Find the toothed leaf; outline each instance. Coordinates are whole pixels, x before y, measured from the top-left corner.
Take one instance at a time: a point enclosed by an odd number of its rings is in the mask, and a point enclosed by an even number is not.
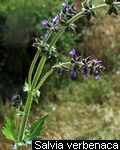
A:
[[[33,139],[34,140],[37,139],[39,136],[42,130],[44,123],[45,119],[47,118],[48,114],[44,116],[35,121],[29,126],[28,127],[25,134],[24,143],[31,143]]]
[[[7,139],[11,140],[16,141],[18,136],[17,135],[16,128],[14,120],[14,113],[16,113],[16,109],[14,108],[13,108],[9,117],[8,118],[6,123],[2,130],[3,133]]]

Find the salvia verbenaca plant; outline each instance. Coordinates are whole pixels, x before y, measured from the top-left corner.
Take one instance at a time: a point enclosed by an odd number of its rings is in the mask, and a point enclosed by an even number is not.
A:
[[[37,51],[32,62],[29,70],[28,77],[24,85],[23,90],[28,93],[25,107],[24,111],[19,110],[22,104],[22,100],[19,95],[14,95],[12,98],[12,109],[10,114],[5,125],[2,130],[6,138],[10,140],[14,141],[13,150],[22,150],[22,146],[27,146],[32,143],[32,140],[39,138],[44,122],[48,115],[48,114],[36,120],[30,125],[27,124],[28,118],[30,111],[31,105],[33,100],[38,103],[38,98],[40,95],[40,88],[43,84],[46,79],[53,73],[57,71],[59,75],[62,74],[62,71],[70,71],[70,76],[76,77],[79,72],[83,74],[84,77],[88,77],[89,75],[93,76],[95,80],[100,80],[100,75],[104,70],[106,68],[101,65],[101,60],[93,59],[89,56],[86,58],[82,58],[81,56],[77,56],[77,51],[73,48],[69,53],[71,59],[67,62],[59,62],[52,66],[50,70],[46,74],[41,77],[41,73],[47,59],[51,59],[53,56],[56,57],[59,55],[56,48],[56,43],[61,35],[65,32],[69,32],[72,34],[76,34],[75,30],[77,26],[74,22],[80,18],[80,17],[84,16],[88,22],[92,17],[97,18],[98,16],[96,10],[104,8],[107,8],[106,14],[110,15],[113,14],[118,15],[118,7],[120,4],[117,0],[103,0],[104,4],[94,5],[91,0],[87,0],[81,3],[82,8],[80,12],[77,11],[74,4],[70,4],[67,2],[62,3],[62,10],[54,17],[52,21],[46,20],[43,21],[43,26],[47,29],[43,39],[36,38],[33,46],[37,48]],[[36,62],[39,61],[34,75],[33,71],[36,67]],[[22,118],[21,125],[18,124]],[[54,35],[52,39],[50,38],[52,34]]]

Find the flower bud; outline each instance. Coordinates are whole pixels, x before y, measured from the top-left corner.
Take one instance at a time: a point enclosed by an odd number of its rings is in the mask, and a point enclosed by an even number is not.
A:
[[[21,108],[20,107],[22,104],[22,98],[21,100],[20,95],[14,95],[11,100],[12,100],[12,106],[17,108]]]
[[[61,75],[62,73],[62,68],[58,68],[58,74]]]
[[[113,3],[113,0],[104,0],[105,3],[109,5]]]
[[[89,21],[90,21],[91,17],[91,13],[90,13],[86,15],[86,20]]]
[[[88,9],[89,9],[88,4],[85,2],[82,3],[83,8]]]
[[[64,26],[65,24],[66,26],[66,20],[63,19],[59,21],[60,24]]]
[[[117,15],[118,15],[118,7],[116,6],[114,6],[113,11],[114,14]]]
[[[98,16],[96,12],[94,11],[92,11],[92,15],[94,18],[98,18]]]
[[[76,63],[75,62],[74,58],[71,58],[70,62],[72,63]]]
[[[107,14],[111,15],[114,9],[114,7],[112,6],[108,8],[107,13]]]

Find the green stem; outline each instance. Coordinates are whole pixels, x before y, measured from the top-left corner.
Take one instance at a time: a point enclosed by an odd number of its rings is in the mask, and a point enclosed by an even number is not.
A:
[[[84,12],[80,11],[82,12],[80,12],[73,17],[68,21],[66,25],[68,25],[74,22],[84,15]],[[96,6],[90,9],[91,10],[93,11],[96,10],[110,6],[106,4],[102,4],[97,6]],[[114,2],[113,5],[120,5],[120,2]]]
[[[96,6],[90,9],[90,10],[94,10],[92,11],[103,8],[110,6],[107,4],[103,4]],[[120,5],[120,2],[115,2],[111,5]]]
[[[84,15],[84,12],[81,12],[77,14],[68,21],[65,26],[61,28],[57,34],[55,35],[48,48],[49,52],[50,51],[52,47],[57,41],[64,31],[66,27],[67,26],[72,23],[74,22]],[[94,10],[106,7],[109,6],[107,4],[104,4],[91,8],[91,10]],[[114,3],[114,5],[116,5],[120,4],[120,3]]]
[[[54,37],[49,46],[48,48],[49,52],[54,44],[55,46],[55,44],[64,31],[65,30],[65,26],[63,27],[62,27]]]
[[[40,88],[43,84],[46,79],[53,73],[54,69],[52,69],[46,73],[42,78],[35,89],[36,91],[40,89]]]
[[[40,55],[39,50],[38,50],[35,55],[31,64],[28,75],[28,81],[29,89],[31,86],[31,80],[34,67],[39,56]],[[43,43],[44,45],[45,41],[46,43],[49,38],[52,32],[52,30],[50,30],[46,37],[47,38],[44,38]]]
[[[52,29],[50,29],[46,37],[44,38],[43,43],[43,44],[47,42],[47,41],[51,35],[52,33]],[[59,24],[57,23],[53,26],[55,27]]]
[[[120,2],[114,2],[114,5],[120,5]]]
[[[28,75],[28,81],[29,89],[31,86],[31,80],[34,67],[38,58],[40,54],[39,55],[39,50],[38,50],[35,55],[30,67]]]
[[[52,30],[50,30],[45,38],[44,37],[43,44],[46,43],[52,33]]]
[[[17,133],[19,130],[19,118],[18,111],[19,113],[19,109],[18,107],[16,114],[16,127]]]
[[[33,95],[31,91],[28,93],[28,95],[27,100],[24,112],[24,115],[22,119],[22,123],[20,129],[18,140],[18,142],[21,142],[25,131],[26,125],[28,119],[29,111],[30,113],[31,104],[33,99]],[[21,147],[17,145],[16,150],[20,150],[21,148]]]
[[[39,63],[35,74],[33,80],[31,88],[31,90],[32,92],[35,87],[41,74],[43,68],[46,60],[46,56],[44,55],[43,55]]]
[[[42,78],[35,89],[35,91],[39,90],[40,88],[43,84],[46,79],[52,74],[55,69],[52,69],[46,73]],[[66,65],[70,65],[72,63],[70,62],[67,62],[59,64],[55,67],[58,67]]]

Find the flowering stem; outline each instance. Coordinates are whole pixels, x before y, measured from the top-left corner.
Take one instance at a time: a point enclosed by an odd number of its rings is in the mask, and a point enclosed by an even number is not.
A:
[[[38,67],[34,76],[31,88],[31,91],[34,89],[40,76],[44,65],[46,60],[46,56],[44,55],[43,55],[38,65]]]
[[[29,89],[31,86],[31,80],[34,67],[38,58],[40,54],[39,50],[38,50],[35,55],[31,64],[28,75],[28,81]],[[52,32],[52,31],[51,29],[45,38],[44,37],[43,44],[49,39],[49,38]]]
[[[84,14],[85,13],[81,12],[77,14],[69,20],[66,24],[67,25],[68,25],[74,22],[78,19],[84,15]]]
[[[50,50],[52,47],[57,41],[64,31],[65,27],[70,24],[74,22],[84,15],[84,12],[80,11],[82,12],[80,12],[70,19],[66,24],[66,26],[62,27],[59,32],[55,35],[49,46],[48,50]],[[28,80],[28,85],[31,86],[31,78],[34,66],[36,62],[39,55],[39,54],[38,50],[34,58],[29,71]],[[104,8],[108,6],[107,4],[103,4],[96,6],[92,8],[89,9],[92,11],[99,9]],[[52,32],[52,30],[50,30],[46,37],[43,41],[44,44],[49,38]],[[113,5],[120,5],[120,2],[114,2]]]
[[[80,12],[73,17],[68,21],[66,25],[68,25],[74,22],[84,15],[84,12],[80,11],[82,12]],[[92,11],[97,10],[103,8],[104,8],[108,6],[107,4],[103,4],[96,6],[92,8],[89,9]],[[115,2],[111,5],[120,5],[120,2]]]
[[[59,30],[59,31],[54,37],[49,46],[48,49],[50,51],[52,47],[57,41],[64,31],[65,30],[65,26],[63,27]]]
[[[73,17],[67,22],[65,26],[61,28],[57,34],[55,35],[48,48],[49,52],[50,51],[52,47],[57,41],[64,31],[66,27],[70,24],[74,22],[84,15],[84,12],[80,11],[82,12],[80,12]],[[108,6],[107,4],[103,4],[96,6],[92,8],[89,9],[92,11],[99,9],[104,8]],[[114,5],[120,5],[120,2],[116,2],[114,3],[112,4]]]
[[[21,142],[25,131],[27,121],[31,106],[32,101],[33,99],[33,95],[31,91],[29,91],[26,104],[24,112],[24,115],[22,119],[22,123],[20,129],[18,140],[18,142]],[[20,150],[22,148],[20,146],[16,145],[16,150]]]
[[[46,43],[50,36],[52,32],[52,30],[50,30],[46,36],[43,41],[43,44]]]
[[[110,5],[106,4],[102,4],[97,6],[96,6],[90,9],[91,10],[95,10],[107,7],[108,6]],[[120,2],[115,2],[111,5],[120,5]]]
[[[44,64],[46,60],[46,56],[44,54],[41,59],[39,65],[38,63],[38,67],[34,77],[33,80],[31,88],[31,91],[28,92],[28,95],[26,104],[24,112],[24,114],[21,125],[18,139],[18,142],[21,142],[22,138],[23,137],[26,126],[27,120],[28,120],[28,116],[30,111],[31,105],[33,98],[32,90],[33,90],[38,80],[43,68]],[[16,150],[20,150],[20,146],[16,145],[17,149],[16,147]],[[31,63],[35,64],[36,59],[33,59],[35,60]],[[31,71],[33,68],[34,67],[31,67]],[[38,56],[37,54],[36,57]]]
[[[39,56],[39,50],[38,50],[35,55],[30,67],[28,75],[28,83],[30,89],[31,86],[31,80],[34,67]]]
[[[39,90],[41,86],[42,86],[44,82],[48,77],[49,76],[53,73],[54,69],[52,69],[46,73],[42,78],[35,89],[35,91]]]
[[[52,29],[50,29],[48,33],[44,39],[42,44],[46,43],[52,33]],[[53,26],[55,27],[59,24],[57,23]]]

